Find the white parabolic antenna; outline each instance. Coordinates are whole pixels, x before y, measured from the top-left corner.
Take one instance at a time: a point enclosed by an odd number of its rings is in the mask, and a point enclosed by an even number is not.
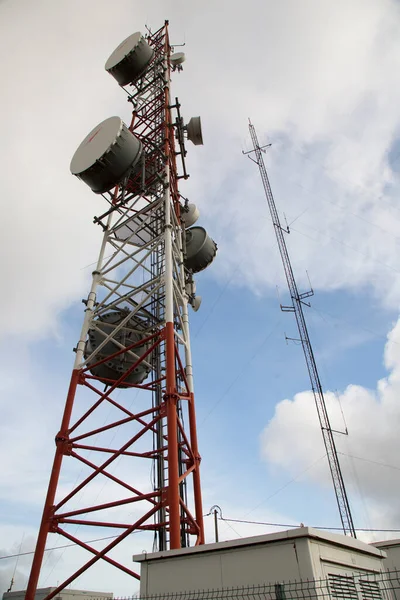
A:
[[[129,130],[118,115],[105,120],[95,127],[84,139],[73,156],[70,166],[71,173],[75,175],[82,180],[96,193],[104,193],[119,183],[130,169],[139,161],[142,153],[142,144]]]
[[[200,215],[199,210],[195,204],[189,203],[188,205],[181,208],[181,218],[184,223],[186,228],[190,227],[196,223]]]
[[[105,337],[111,333],[115,327],[125,320],[127,315],[124,311],[118,311],[114,310],[104,314],[95,320],[95,327],[89,329],[85,350],[85,358],[89,358],[88,364],[92,373],[106,382],[118,380],[122,374],[129,370],[137,360],[138,356],[142,355],[147,349],[146,344],[136,346],[133,351],[113,358],[99,364],[99,360],[110,357],[120,349],[118,344],[128,345],[140,342],[144,336],[140,333],[141,321],[136,317],[132,317],[118,333],[114,334],[113,338],[106,343],[92,360],[88,357],[104,342]],[[150,370],[145,364],[143,363],[131,370],[123,383],[141,383],[147,376]]]
[[[186,230],[186,256],[184,260],[185,267],[194,273],[202,271],[210,265],[214,259],[217,251],[217,245],[208,235],[205,229],[201,227],[196,226]]]
[[[173,54],[172,54],[170,58],[170,61],[171,63],[174,67],[180,65],[184,63],[186,59],[185,53],[181,52],[177,52]]]
[[[106,62],[105,66],[105,70],[111,74],[121,86],[123,86],[133,82],[145,72],[154,55],[154,51],[140,32],[136,32],[124,40],[112,53]]]
[[[195,117],[192,117],[185,127],[187,134],[187,138],[195,145],[203,145],[202,129],[201,124],[201,120],[199,116]]]

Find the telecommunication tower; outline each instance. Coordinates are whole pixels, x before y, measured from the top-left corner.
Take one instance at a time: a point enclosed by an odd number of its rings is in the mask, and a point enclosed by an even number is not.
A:
[[[344,533],[355,538],[356,534],[346,490],[342,474],[334,437],[327,410],[323,391],[302,307],[306,298],[314,295],[312,291],[299,294],[285,240],[284,233],[289,233],[289,228],[283,230],[281,226],[262,153],[265,152],[265,146],[260,147],[254,126],[249,120],[249,129],[254,149],[243,154],[254,154],[255,158],[249,157],[258,165],[276,236],[292,303],[291,306],[281,306],[282,311],[294,313],[310,379],[311,386],[314,397],[332,479],[341,521]]]
[[[181,72],[185,57],[170,46],[167,21],[160,29],[146,34],[135,33],[122,42],[107,60],[105,68],[125,91],[132,106],[132,118],[128,127],[117,115],[107,119],[92,130],[77,149],[71,161],[71,172],[107,201],[108,209],[95,219],[103,234],[99,256],[85,305],[84,318],[60,429],[56,436],[56,451],[26,595],[27,600],[33,600],[37,587],[48,534],[57,533],[86,551],[89,558],[46,598],[51,599],[100,559],[139,580],[139,576],[112,551],[132,533],[151,532],[154,550],[167,550],[204,542],[199,453],[197,439],[188,308],[198,309],[202,299],[196,295],[194,274],[206,268],[214,260],[217,246],[202,227],[194,226],[199,216],[198,209],[179,193],[179,181],[188,177],[185,158],[187,139],[196,145],[203,144],[200,117],[194,117],[186,124],[181,115],[178,99],[171,100],[171,73]],[[76,483],[66,490],[63,473],[76,475],[73,465],[79,466]],[[103,533],[105,541],[101,550],[86,539],[99,536]]]

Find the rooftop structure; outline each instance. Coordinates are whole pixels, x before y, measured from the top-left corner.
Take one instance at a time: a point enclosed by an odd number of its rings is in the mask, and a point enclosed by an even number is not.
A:
[[[262,585],[293,580],[316,580],[327,579],[330,586],[343,592],[342,598],[358,598],[355,583],[355,577],[385,574],[385,552],[368,544],[348,536],[323,532],[313,528],[301,527],[296,529],[264,535],[170,551],[135,555],[132,561],[141,563],[141,596],[165,593],[196,592],[200,590]]]
[[[372,543],[371,545],[385,552],[387,556],[385,563],[386,570],[392,573],[400,570],[400,539],[394,539]],[[394,596],[396,600],[400,600],[400,584],[398,589],[394,589]]]
[[[109,592],[103,592],[69,589],[68,588],[61,591],[57,596],[57,600],[111,600],[113,597],[113,593]],[[18,591],[6,592],[3,595],[3,600],[22,600],[25,598],[26,590],[16,590]],[[47,587],[45,588],[37,588],[35,596],[35,600],[43,600],[57,588],[53,587]]]

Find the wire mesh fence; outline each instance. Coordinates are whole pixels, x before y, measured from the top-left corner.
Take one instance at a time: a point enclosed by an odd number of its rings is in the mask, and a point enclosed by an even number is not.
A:
[[[288,581],[239,587],[208,589],[161,593],[150,595],[138,595],[114,600],[288,600],[307,599],[375,600],[400,600],[400,571],[394,570],[380,573],[364,573],[356,575],[331,573],[324,579],[302,580]]]

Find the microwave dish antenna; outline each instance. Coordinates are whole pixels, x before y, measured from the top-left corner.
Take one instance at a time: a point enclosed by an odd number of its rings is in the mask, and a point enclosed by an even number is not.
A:
[[[138,163],[142,154],[142,143],[130,132],[128,128],[118,116],[114,116],[105,120],[91,130],[81,143],[73,156],[70,166],[71,173],[83,181],[96,193],[100,194],[108,191],[121,182],[134,165]]]
[[[185,267],[194,273],[200,272],[209,266],[215,258],[217,250],[217,245],[208,235],[206,231],[203,227],[192,227],[186,230],[186,256],[184,260]]]
[[[187,139],[191,141],[195,145],[204,145],[202,133],[201,120],[199,116],[196,117],[192,117],[185,127],[184,127],[187,133]]]
[[[197,312],[199,309],[201,305],[202,299],[202,297],[198,295],[195,296],[190,300],[190,304],[194,312]]]
[[[192,203],[189,203],[181,208],[181,218],[187,229],[196,223],[200,215],[199,210],[196,205]]]
[[[108,385],[118,382],[125,373],[126,375],[121,383],[115,387],[126,387],[130,384],[138,384],[143,382],[147,377],[150,371],[150,365],[142,361],[136,367],[135,365],[147,349],[147,345],[141,342],[145,336],[140,330],[143,330],[144,324],[139,318],[135,316],[127,320],[127,313],[120,311],[111,311],[101,316],[93,321],[93,325],[89,330],[85,350],[85,358],[92,374]],[[132,348],[128,353],[120,350],[128,347]],[[113,331],[117,331],[112,336]]]
[[[109,74],[113,76],[120,86],[124,86],[135,81],[145,73],[154,55],[154,50],[147,42],[141,32],[135,32],[123,41],[111,54],[105,64],[105,69]]]
[[[171,64],[173,67],[177,67],[181,65],[185,62],[186,58],[185,53],[183,52],[175,52],[175,53],[171,55],[170,60]]]

